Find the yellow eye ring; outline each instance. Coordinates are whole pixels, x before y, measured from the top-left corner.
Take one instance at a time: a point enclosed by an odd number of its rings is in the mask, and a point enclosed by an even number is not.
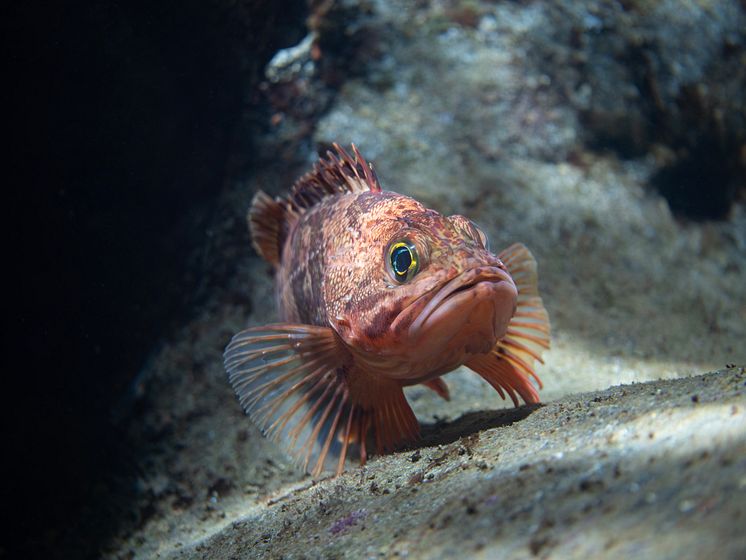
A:
[[[419,260],[415,246],[410,242],[406,240],[401,240],[392,243],[389,248],[388,255],[388,267],[393,278],[400,283],[404,283],[411,279],[417,272],[419,265]]]

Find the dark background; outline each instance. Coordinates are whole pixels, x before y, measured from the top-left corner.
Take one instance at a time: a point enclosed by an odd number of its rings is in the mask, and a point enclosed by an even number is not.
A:
[[[263,67],[276,50],[296,43],[305,33],[306,4],[302,1],[274,2],[270,0],[229,2],[188,0],[178,3],[104,1],[73,3],[16,3],[6,16],[10,70],[6,75],[5,106],[8,116],[5,186],[6,244],[5,274],[11,285],[4,340],[6,351],[4,429],[3,532],[0,557],[92,557],[120,521],[117,500],[125,499],[135,474],[125,438],[114,426],[111,415],[160,339],[190,315],[198,279],[188,260],[204,237],[204,224],[225,181],[251,170],[253,126],[265,118],[254,93]]]

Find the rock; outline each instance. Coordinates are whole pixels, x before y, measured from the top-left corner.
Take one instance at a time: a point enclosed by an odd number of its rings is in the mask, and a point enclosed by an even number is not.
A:
[[[131,512],[129,498],[134,495],[133,453],[111,421],[112,413],[167,332],[190,319],[201,288],[210,292],[210,277],[225,281],[224,266],[207,266],[205,238],[213,232],[207,228],[226,175],[238,162],[228,148],[239,133],[257,128],[250,118],[257,108],[249,103],[263,67],[275,51],[302,36],[306,1],[187,0],[175,6],[146,1],[95,0],[58,5],[31,2],[13,5],[4,18],[9,51],[4,92],[9,115],[5,125],[10,142],[4,158],[9,162],[3,181],[6,194],[6,260],[13,263],[17,288],[3,310],[8,319],[6,371],[22,372],[4,392],[13,395],[4,411],[10,419],[3,451],[9,473],[4,477],[3,502],[11,505],[0,556],[27,558],[95,557],[110,535],[139,514]],[[242,162],[256,139],[244,134]],[[238,246],[245,229],[242,223],[234,238]]]
[[[525,407],[507,412],[483,412],[462,418],[431,434],[414,453],[422,457],[413,463],[411,450],[376,458],[363,468],[352,468],[338,478],[287,486],[263,500],[226,508],[226,519],[171,533],[167,542],[149,541],[138,550],[137,557],[228,559],[247,556],[272,558],[402,556],[421,558],[466,556],[512,558],[557,556],[562,558],[697,557],[740,558],[746,551],[743,521],[746,514],[746,372],[742,366],[684,379],[619,386],[602,391],[566,397],[539,407]]]

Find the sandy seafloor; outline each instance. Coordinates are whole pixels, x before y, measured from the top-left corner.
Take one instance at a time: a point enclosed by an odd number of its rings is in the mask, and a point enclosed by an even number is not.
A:
[[[253,254],[242,218],[258,186],[278,194],[287,188],[285,171],[269,165],[228,188],[206,246],[210,262],[230,262],[233,269],[186,326],[163,342],[141,374],[131,402],[123,404],[121,419],[137,449],[140,472],[131,524],[109,546],[110,557],[276,557],[447,556],[464,551],[484,557],[673,557],[714,554],[733,559],[746,551],[742,528],[746,520],[746,390],[743,370],[736,367],[702,378],[680,379],[746,362],[746,208],[738,196],[722,219],[695,220],[675,215],[651,182],[680,153],[650,133],[640,135],[640,149],[632,155],[595,147],[599,114],[617,128],[636,116],[641,100],[626,89],[624,65],[599,35],[604,28],[611,45],[633,41],[631,29],[656,42],[662,107],[669,103],[675,120],[677,90],[723,76],[713,45],[727,39],[743,45],[746,16],[737,2],[639,4],[636,12],[616,13],[609,3],[558,3],[561,15],[540,2],[469,3],[478,12],[472,26],[453,22],[447,4],[376,3],[367,24],[377,30],[379,56],[363,72],[347,81],[313,128],[310,146],[355,142],[375,167],[384,188],[406,194],[445,214],[464,214],[484,228],[496,250],[519,240],[533,250],[539,264],[540,288],[552,322],[552,347],[538,373],[546,385],[540,394],[547,407],[494,413],[509,406],[475,374],[460,370],[445,376],[453,399],[446,403],[424,388],[406,392],[430,439],[421,447],[371,461],[363,471],[353,463],[343,477],[314,484],[242,414],[223,373],[221,352],[231,335],[245,326],[273,321],[273,286],[268,267]],[[712,106],[734,104],[727,80],[707,89]],[[591,38],[563,43],[563,25]],[[618,106],[606,103],[607,91],[619,91]],[[682,34],[694,25],[701,33],[686,41]],[[743,86],[743,69],[728,76]],[[452,435],[437,437],[436,421]],[[568,62],[583,54],[581,69]],[[305,156],[309,168],[315,155],[309,148]]]

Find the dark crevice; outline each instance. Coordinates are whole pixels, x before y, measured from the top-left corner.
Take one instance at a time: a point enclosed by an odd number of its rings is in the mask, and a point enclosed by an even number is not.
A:
[[[746,177],[736,164],[734,157],[735,146],[725,145],[711,136],[700,137],[692,148],[684,149],[679,157],[670,165],[657,172],[652,179],[652,184],[667,201],[674,214],[694,220],[718,220],[727,218],[732,204],[738,195],[739,187],[743,190]]]
[[[0,554],[22,557],[95,557],[118,526],[137,521],[123,518],[138,474],[124,433],[112,423],[111,414],[154,348],[193,313],[200,270],[192,265],[226,179],[251,167],[251,159],[242,156],[243,168],[232,166],[235,138],[252,134],[251,122],[264,119],[258,108],[246,105],[267,61],[277,49],[293,44],[305,33],[306,2],[188,1],[176,5],[138,0],[124,3],[100,0],[50,5],[32,2],[13,5],[6,21],[11,32],[10,131],[13,147],[6,172],[6,207],[10,217],[8,245],[19,289],[10,300],[11,338],[5,342],[19,358],[10,364],[19,386],[9,410],[14,422],[5,452],[13,472],[3,483],[2,495],[8,526],[20,526],[11,541],[4,540]],[[237,147],[251,153],[250,141]]]
[[[746,124],[739,115],[731,113],[728,117],[724,116],[722,108],[715,106],[697,86],[684,87],[677,100],[677,123],[667,126],[670,131],[665,139],[675,154],[673,160],[658,171],[651,180],[652,186],[665,198],[674,214],[680,217],[699,221],[726,219],[734,202],[746,193],[746,159],[744,151],[746,144]]]
[[[645,28],[645,19],[639,19],[637,29],[616,29],[590,37],[580,32],[577,47],[595,58],[581,67],[582,75],[592,86],[593,98],[589,106],[580,112],[585,145],[592,150],[613,153],[624,159],[645,157],[652,152],[666,153],[660,168],[651,181],[651,185],[667,202],[676,217],[694,220],[719,220],[727,218],[734,202],[746,193],[746,114],[743,109],[743,94],[746,78],[741,61],[744,53],[742,37],[724,35],[721,39],[720,56],[710,53],[708,39],[692,38],[693,46],[689,56],[696,56],[703,72],[702,76],[671,59],[663,36]],[[593,74],[597,66],[615,78]],[[633,14],[639,9],[632,3],[626,7]],[[688,70],[693,75],[688,82],[684,75]]]

